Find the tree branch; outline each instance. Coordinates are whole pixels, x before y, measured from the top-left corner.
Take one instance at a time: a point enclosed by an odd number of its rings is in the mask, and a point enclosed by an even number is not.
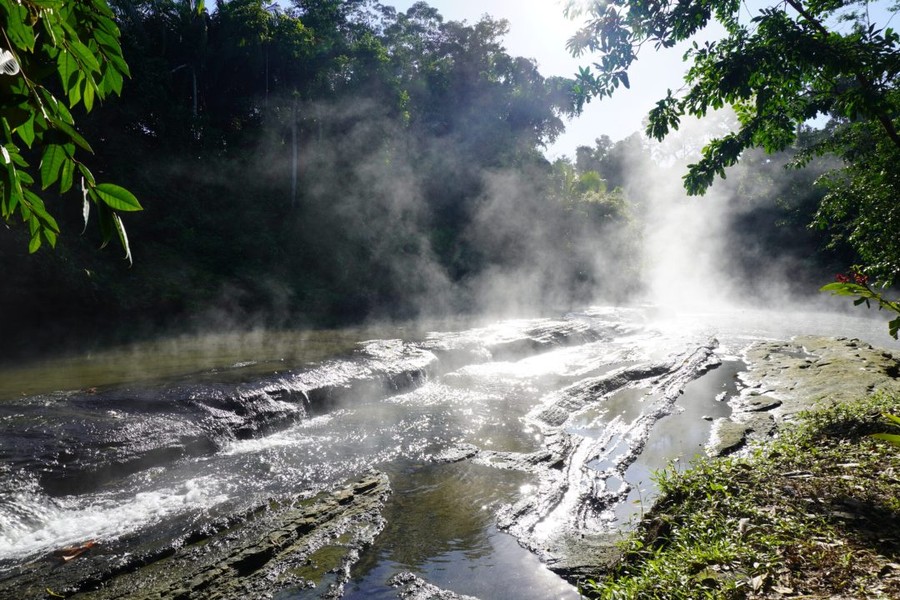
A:
[[[871,107],[875,117],[884,130],[891,141],[900,149],[900,135],[889,116],[876,107]],[[808,12],[798,0],[786,0],[786,2],[825,38],[830,36],[829,30],[817,19]],[[865,92],[870,95],[875,95],[874,86],[861,72],[854,70],[853,74],[856,80]]]

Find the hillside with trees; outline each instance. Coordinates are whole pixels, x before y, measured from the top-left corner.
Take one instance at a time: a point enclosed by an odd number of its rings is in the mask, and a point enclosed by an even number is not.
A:
[[[487,312],[562,310],[596,300],[631,301],[641,292],[641,222],[647,211],[644,168],[656,169],[658,149],[635,137],[615,143],[601,136],[596,148],[580,148],[575,158],[549,162],[541,151],[560,134],[581,103],[576,80],[542,76],[533,61],[509,55],[501,44],[508,24],[487,16],[474,23],[448,21],[422,1],[403,13],[373,0],[296,0],[284,8],[257,0],[219,0],[213,7],[191,0],[112,0],[110,17],[120,35],[121,54],[108,59],[124,83],[101,79],[95,84],[47,78],[46,87],[68,102],[80,140],[90,141],[88,187],[110,181],[126,204],[91,196],[100,208],[99,227],[87,227],[78,173],[60,161],[61,180],[40,188],[54,227],[34,228],[9,215],[0,243],[4,283],[0,293],[7,357],[20,356],[26,347],[60,350],[71,344],[209,328],[334,326],[371,319],[401,319]],[[829,239],[806,231],[821,198],[808,179],[773,196],[762,196],[796,146],[785,153],[772,164],[749,155],[760,167],[744,183],[748,207],[732,225],[737,248],[764,247],[766,253],[805,256],[811,281],[838,265],[834,254],[821,254]],[[757,274],[760,254],[749,252],[736,262],[738,273]],[[121,248],[100,248],[118,236],[129,257],[121,261]],[[764,232],[765,241],[747,239],[748,232]],[[94,39],[85,48],[107,48]]]

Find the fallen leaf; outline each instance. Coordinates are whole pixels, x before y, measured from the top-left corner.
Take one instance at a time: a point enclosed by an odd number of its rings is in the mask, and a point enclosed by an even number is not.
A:
[[[776,585],[772,589],[776,592],[783,595],[793,594],[795,590],[787,587]]]
[[[75,546],[66,547],[55,551],[54,554],[59,557],[65,562],[71,561],[87,551],[88,550],[96,545],[95,540],[89,540],[83,544]]]

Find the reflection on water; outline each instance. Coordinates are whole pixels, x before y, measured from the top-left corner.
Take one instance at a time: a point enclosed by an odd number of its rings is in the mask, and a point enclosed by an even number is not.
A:
[[[403,469],[390,472],[394,494],[385,511],[386,528],[371,547],[364,551],[352,572],[353,582],[346,587],[344,598],[358,600],[365,598],[395,598],[397,593],[385,588],[384,582],[398,572],[411,571],[434,585],[455,592],[485,599],[508,600],[574,599],[579,597],[575,590],[552,573],[509,535],[498,531],[494,525],[496,511],[502,504],[514,501],[523,488],[527,491],[531,476],[520,472],[498,470],[465,462],[444,465],[408,464]]]
[[[563,414],[561,423],[566,434],[585,440],[583,464],[602,477],[606,491],[630,495],[614,512],[618,524],[629,517],[654,471],[680,456],[685,462],[704,449],[712,418],[727,415],[726,397],[735,393],[735,376],[745,366],[734,358],[750,341],[795,333],[832,333],[897,347],[886,335],[884,322],[809,314],[785,316],[750,311],[657,316],[643,309],[598,308],[556,319],[517,320],[444,334],[414,330],[347,330],[340,332],[260,332],[156,342],[78,358],[0,370],[0,570],[63,545],[96,538],[175,539],[215,519],[233,515],[278,496],[308,496],[374,468],[388,472],[394,492],[385,509],[386,528],[360,559],[346,588],[347,598],[395,598],[386,581],[396,572],[411,570],[436,586],[485,599],[577,598],[576,592],[496,526],[498,510],[534,493],[534,474],[488,467],[466,460],[445,465],[440,458],[472,450],[528,454],[542,449],[543,431],[526,417],[549,396],[607,375],[621,368],[674,356],[716,335],[723,364],[686,386],[671,415],[656,416],[638,461],[624,461],[632,449],[629,428],[638,427],[659,398],[635,382]],[[322,404],[312,408],[316,390]]]
[[[654,488],[652,481],[655,472],[674,465],[676,460],[685,466],[697,456],[705,456],[704,448],[709,441],[712,420],[732,414],[726,399],[736,396],[738,392],[738,374],[746,370],[746,364],[739,360],[726,360],[721,365],[686,385],[683,393],[676,403],[673,413],[662,418],[654,426],[641,453],[640,459],[632,463],[625,473],[625,480],[632,488],[627,500],[616,508],[616,513],[619,523],[625,522],[652,502]]]

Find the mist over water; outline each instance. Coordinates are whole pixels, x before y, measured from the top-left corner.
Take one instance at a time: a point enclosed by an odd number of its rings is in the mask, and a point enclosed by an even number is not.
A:
[[[543,483],[533,470],[497,467],[489,462],[537,455],[557,431],[534,416],[559,399],[583,401],[560,430],[581,444],[575,454],[606,502],[576,525],[550,510],[535,531],[549,539],[560,530],[612,533],[633,515],[629,503],[642,493],[650,471],[673,458],[691,460],[705,433],[681,447],[661,442],[644,461],[637,457],[655,426],[669,416],[652,381],[597,397],[590,387],[612,372],[662,361],[677,363],[715,338],[715,358],[728,361],[732,380],[742,351],[752,342],[806,334],[842,335],[896,348],[879,316],[828,310],[846,307],[791,278],[797,264],[742,246],[734,224],[758,202],[747,186],[753,172],[732,171],[703,198],[686,198],[679,179],[698,145],[648,150],[657,160],[630,163],[624,187],[634,220],[590,224],[572,211],[558,211],[539,177],[493,167],[461,174],[443,142],[424,140],[417,150],[432,158],[447,155],[446,177],[467,177],[476,191],[463,208],[429,204],[430,183],[416,167],[416,152],[383,144],[379,119],[366,104],[324,115],[325,127],[341,123],[352,147],[369,147],[372,152],[350,157],[338,146],[306,139],[303,176],[308,188],[283,249],[294,257],[284,277],[298,277],[309,265],[328,265],[339,290],[360,281],[370,298],[318,298],[318,287],[306,291],[311,302],[347,302],[348,313],[378,307],[361,328],[330,331],[252,328],[248,323],[290,323],[291,285],[267,278],[268,304],[258,315],[242,306],[240,286],[222,285],[219,298],[199,320],[199,329],[216,329],[216,335],[192,335],[4,371],[0,388],[0,451],[5,460],[0,480],[0,572],[63,546],[94,538],[110,545],[184,538],[205,524],[263,504],[271,497],[311,496],[376,467],[387,472],[395,487],[386,530],[356,565],[346,597],[388,597],[387,577],[408,568],[453,591],[497,598],[577,597],[574,589],[548,570],[515,537],[516,524],[499,525],[500,516],[536,497]],[[442,218],[466,221],[458,239],[434,237]],[[702,406],[690,408],[677,427],[712,411]],[[497,572],[521,574],[522,589],[503,583]],[[283,174],[283,153],[259,156]],[[572,487],[559,506],[576,507],[580,488]],[[745,278],[755,255],[757,279]]]
[[[641,293],[633,294],[624,303],[655,305],[664,314],[758,310],[792,313],[808,311],[866,316],[864,309],[854,308],[847,299],[833,298],[817,290],[834,279],[834,273],[846,269],[845,259],[826,250],[827,237],[812,228],[810,215],[802,217],[809,208],[799,203],[817,202],[822,193],[814,188],[814,179],[831,164],[825,159],[800,170],[786,168],[790,154],[768,157],[760,151],[747,151],[741,162],[726,170],[726,178],[717,178],[704,196],[687,196],[682,179],[691,163],[698,161],[704,143],[730,132],[737,120],[730,111],[718,111],[701,120],[687,120],[661,143],[636,136],[626,141],[642,149],[625,154],[623,187],[629,200],[634,204],[641,233],[639,278]],[[817,261],[815,255],[821,252],[825,258]]]

